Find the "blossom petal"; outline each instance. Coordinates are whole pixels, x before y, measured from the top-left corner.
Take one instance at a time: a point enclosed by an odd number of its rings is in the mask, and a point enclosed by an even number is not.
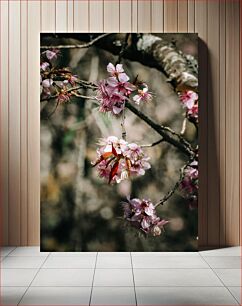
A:
[[[139,105],[141,100],[141,96],[140,95],[136,95],[133,97],[133,101],[137,104]]]
[[[136,86],[129,82],[128,82],[124,83],[125,90],[126,89],[130,91],[132,91],[136,90]]]
[[[116,115],[120,114],[121,111],[122,113],[123,108],[121,107],[113,106],[113,108],[112,109],[114,114]]]
[[[118,82],[116,78],[114,77],[109,77],[107,80],[107,84],[112,87],[116,87],[118,84]]]
[[[44,79],[46,80],[42,81],[42,86],[46,88],[50,87],[53,83],[53,80],[51,79]]]
[[[115,68],[113,64],[111,63],[110,62],[107,66],[107,71],[112,74],[115,73]]]
[[[124,72],[123,65],[121,64],[117,64],[116,67],[116,71],[117,73],[121,73]]]
[[[126,73],[120,73],[118,76],[119,81],[122,83],[126,83],[129,79],[129,78]]]

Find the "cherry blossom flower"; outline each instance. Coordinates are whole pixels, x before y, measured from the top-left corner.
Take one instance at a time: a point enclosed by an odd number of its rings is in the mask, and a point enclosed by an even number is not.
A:
[[[198,119],[198,104],[196,104],[198,103],[194,104],[192,108],[188,110],[187,109],[187,113],[188,117],[196,119]]]
[[[121,74],[118,78],[114,77],[109,77],[107,80],[107,84],[114,90],[127,96],[128,96],[132,93],[131,92],[135,90],[136,88],[134,85],[129,82],[128,83],[129,77],[125,74],[124,73],[121,77]]]
[[[49,88],[51,85],[52,87],[53,81],[52,79],[46,79],[42,81],[42,86],[45,88]]]
[[[122,79],[122,75],[123,73],[126,77],[126,74],[124,72],[123,65],[121,64],[117,64],[116,67],[111,63],[110,62],[107,66],[107,70],[111,75],[111,76],[119,78],[117,77],[121,77]]]
[[[49,61],[53,61],[57,59],[60,53],[60,50],[56,49],[51,49],[53,50],[47,50],[44,52],[46,56]]]
[[[152,99],[152,94],[148,91],[148,87],[147,85],[143,83],[143,88],[139,89],[138,88],[138,92],[133,98],[134,102],[139,105],[141,101],[142,102],[150,102]]]
[[[124,219],[129,222],[131,226],[136,228],[147,234],[150,234],[154,236],[159,236],[161,233],[164,226],[169,221],[164,220],[157,216],[156,208],[150,200],[145,199],[141,199],[135,198],[131,199],[127,197],[128,202],[123,202],[122,204],[124,212]]]
[[[50,97],[51,96],[51,92],[49,88],[45,87],[41,87],[41,99],[46,99]]]
[[[198,118],[198,97],[197,93],[191,90],[187,90],[187,91],[182,92],[179,96],[181,102],[186,109],[187,116],[188,118],[197,120]]]
[[[140,82],[134,81],[135,85],[129,82],[129,77],[124,71],[122,64],[117,64],[115,67],[111,62],[107,66],[107,70],[111,76],[106,79],[102,80],[98,83],[97,95],[97,99],[100,103],[100,108],[98,109],[102,112],[110,112],[114,115],[119,115],[124,109],[125,105],[125,101],[129,99],[131,94],[134,94],[133,99],[136,104],[140,104],[140,102],[147,102],[151,101],[152,97],[151,93],[148,91],[148,87],[146,83]]]
[[[48,70],[46,69],[49,68],[50,64],[47,62],[43,62],[40,64],[40,68],[44,71]]]
[[[41,85],[40,87],[41,99],[46,99],[50,97],[55,91],[53,84],[53,80],[51,79],[44,79],[43,81],[42,76],[40,76],[40,85]]]
[[[130,144],[123,139],[119,139],[114,136],[109,136],[108,138],[104,138],[100,140],[99,145],[100,146],[97,150],[97,154],[98,156],[95,162],[92,162],[93,166],[97,166],[97,169],[100,177],[108,179],[108,183],[119,183],[123,180],[127,179],[132,176],[139,176],[144,175],[146,170],[150,169],[149,159],[138,145],[133,143]]]
[[[100,106],[99,111],[104,112],[110,112],[115,115],[119,114],[123,111],[124,107],[125,99],[126,99],[122,94],[117,92],[107,84],[105,80],[103,80],[98,83],[97,100],[100,102]]]
[[[127,96],[131,94],[130,93],[136,89],[136,86],[135,86],[129,82],[128,83],[129,79],[128,75],[124,72],[123,65],[121,64],[117,64],[116,67],[111,63],[109,63],[107,67],[107,70],[111,75],[112,76],[107,79],[107,84],[112,88],[117,91],[122,93]]]
[[[197,206],[198,190],[198,162],[194,160],[191,164],[184,169],[184,177],[181,183],[180,184],[180,190],[181,194],[184,198],[188,199],[190,208],[195,208],[193,207]]]
[[[116,89],[117,89],[118,92],[122,92],[127,95],[128,95],[137,88],[136,87],[136,86],[130,83],[128,75],[124,72],[123,65],[121,64],[117,64],[116,67],[111,63],[110,62],[107,66],[107,70],[111,75],[112,76],[107,79],[107,83],[112,87]]]
[[[189,91],[185,91],[181,93],[179,97],[180,97],[180,100],[184,106],[185,107],[189,110],[192,109],[195,103],[198,99],[198,95],[194,91],[188,90]]]

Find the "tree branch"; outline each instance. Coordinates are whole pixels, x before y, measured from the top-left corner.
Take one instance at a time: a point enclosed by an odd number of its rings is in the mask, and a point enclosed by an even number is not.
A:
[[[53,45],[46,46],[48,45],[42,46],[39,48],[43,49],[67,49],[65,48],[69,49],[82,48],[87,48],[92,46],[98,41],[103,38],[109,36],[107,35],[111,35],[111,33],[105,33],[99,36],[98,36],[89,42],[84,44],[80,44],[62,45],[51,46]]]
[[[127,102],[126,100],[125,105],[129,110],[135,114],[141,119],[144,121],[160,135],[162,136],[162,141],[165,141],[171,144],[177,148],[182,152],[188,156],[191,161],[195,156],[195,153],[191,145],[179,134],[174,131],[168,127],[163,126],[156,123],[150,118],[131,104],[128,100]],[[84,85],[94,90],[98,87],[94,84],[87,81],[79,80],[80,85],[82,86],[73,87],[67,90],[67,92],[69,92],[80,89]],[[96,98],[95,97],[76,94],[78,95],[75,96],[80,97],[86,99],[96,100]],[[58,97],[58,94],[49,97],[41,100],[41,102],[48,100],[53,99]]]
[[[83,86],[76,86],[78,87],[73,87],[66,90],[66,92],[71,92],[73,91],[73,94],[77,97],[83,98],[85,99],[96,100],[96,97],[94,96],[87,96],[75,93],[74,92],[76,90],[83,88]],[[59,96],[59,92],[58,94],[50,96],[46,98],[40,100],[40,102],[42,102],[57,98]]]
[[[180,177],[179,179],[175,184],[172,189],[168,192],[167,193],[159,202],[155,204],[155,208],[156,207],[160,205],[163,205],[175,192],[179,187],[181,183],[184,178],[185,172],[184,174],[184,170],[185,170],[189,163],[188,163],[180,169]]]
[[[176,133],[172,130],[169,128],[160,125],[156,123],[146,115],[140,111],[129,102],[127,100],[126,105],[126,107],[144,121],[151,127],[159,134],[162,136],[164,141],[166,141],[171,144],[177,148],[191,159],[193,159],[195,155],[195,153],[188,142],[180,135]]]
[[[130,38],[126,45],[125,41],[128,34],[116,33],[118,34],[111,33],[106,34],[102,34],[95,37],[92,41],[85,44],[62,45],[48,46],[44,46],[41,48],[84,48],[92,46],[95,42],[95,46],[99,47],[108,51],[115,55],[119,55],[122,50],[122,57],[133,61],[137,61],[147,66],[153,67],[164,73],[175,90],[185,87],[186,88],[191,88],[196,91],[198,84],[198,78],[194,71],[189,66],[186,60],[179,50],[177,50],[175,46],[168,43],[165,39],[155,35],[149,34],[142,34],[129,33]],[[65,37],[74,38],[82,42],[88,41],[89,36],[85,34],[80,33],[76,34],[65,34]],[[124,45],[126,46],[124,50],[121,49]]]
[[[151,144],[141,145],[139,146],[143,148],[148,147],[153,147],[159,144],[165,140],[162,138],[161,139]]]

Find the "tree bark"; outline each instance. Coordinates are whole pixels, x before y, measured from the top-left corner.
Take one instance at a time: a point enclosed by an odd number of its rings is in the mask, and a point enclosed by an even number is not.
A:
[[[198,77],[194,71],[189,67],[186,59],[181,52],[176,49],[175,46],[169,43],[161,37],[150,34],[130,34],[127,41],[127,34],[117,33],[119,34],[114,34],[110,33],[109,35],[100,34],[96,35],[90,41],[90,36],[86,34],[65,34],[65,37],[76,39],[74,40],[79,42],[71,45],[55,45],[57,46],[50,45],[49,48],[86,48],[91,45],[94,45],[110,52],[115,55],[119,55],[122,51],[122,57],[133,61],[137,61],[143,64],[157,69],[166,75],[166,76],[171,83],[175,90],[186,88],[190,88],[197,91],[198,83]],[[46,48],[49,46],[42,46],[42,48]],[[81,42],[85,42],[85,44],[81,44]],[[124,44],[126,47],[123,49]]]

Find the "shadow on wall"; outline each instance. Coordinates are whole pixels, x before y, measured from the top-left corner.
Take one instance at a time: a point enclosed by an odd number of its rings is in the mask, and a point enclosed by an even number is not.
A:
[[[199,59],[198,57],[199,66],[199,95],[200,99],[199,110],[199,188],[199,211],[198,216],[199,248],[203,249],[204,246],[212,246],[216,247],[223,246],[220,241],[220,232],[223,228],[225,224],[220,224],[220,204],[219,191],[220,181],[219,158],[219,107],[215,102],[215,91],[219,89],[213,86],[213,79],[211,66],[211,62],[215,60],[209,51],[207,46],[203,40],[199,37],[198,41]]]

